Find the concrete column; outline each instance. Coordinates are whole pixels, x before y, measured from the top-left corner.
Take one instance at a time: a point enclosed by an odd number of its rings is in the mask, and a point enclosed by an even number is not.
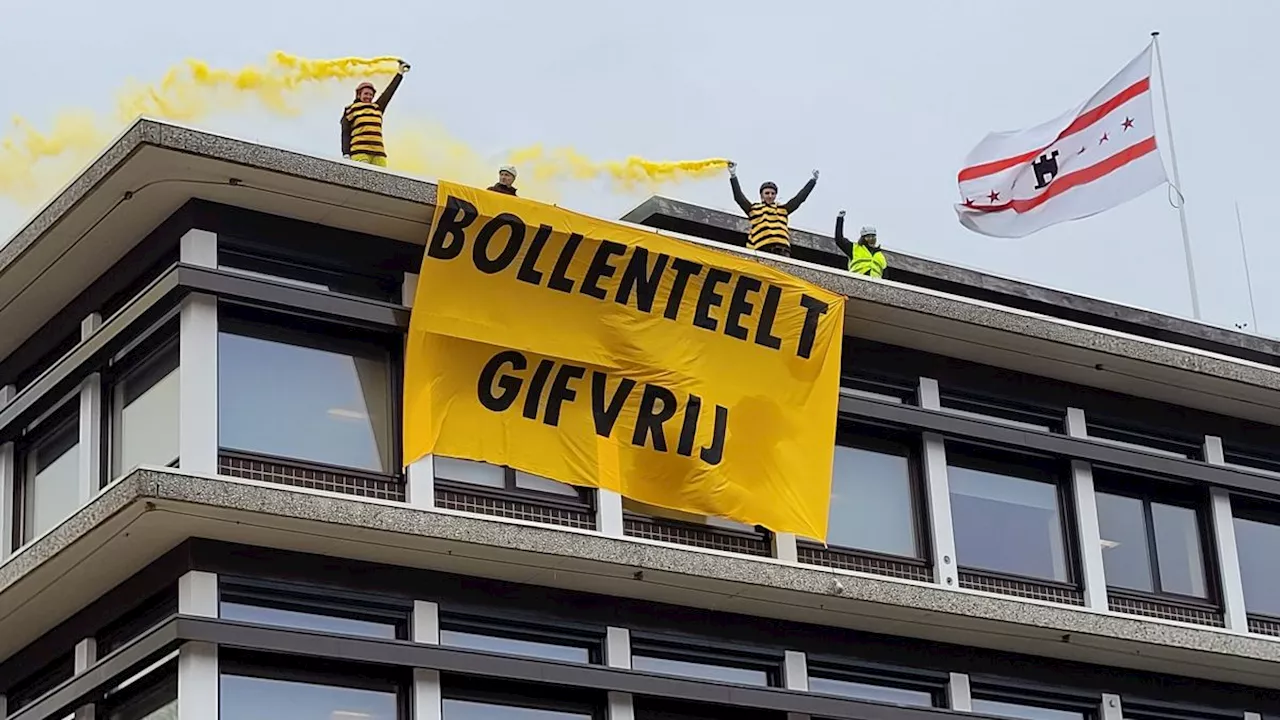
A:
[[[1239,564],[1237,540],[1234,530],[1234,517],[1230,493],[1225,488],[1210,488],[1210,522],[1214,547],[1206,550],[1216,552],[1221,575],[1220,580],[1226,629],[1243,633],[1248,632],[1247,608],[1245,604],[1242,577]],[[1206,435],[1203,448],[1203,455],[1206,462],[1215,465],[1226,465],[1221,437]]]
[[[217,267],[218,242],[216,233],[209,231],[197,229],[191,229],[186,232],[180,240],[180,262],[185,264],[213,268]]]
[[[103,401],[101,373],[91,373],[81,383],[79,393],[79,497],[80,505],[86,504],[95,497],[102,485],[102,457]]]
[[[401,306],[413,308],[416,294],[419,276],[415,273],[403,273],[402,292]]]
[[[8,705],[7,696],[3,694],[0,694],[0,718],[4,718],[9,715],[8,710]]]
[[[943,437],[936,433],[923,433],[922,453],[926,494],[932,544],[932,555],[935,567],[935,582],[947,588],[959,588],[955,541],[947,475],[948,471]]]
[[[809,684],[807,662],[807,656],[803,652],[787,650],[784,656],[784,688],[791,690],[809,691]]]
[[[948,708],[956,711],[967,712],[972,712],[972,700],[969,674],[949,672],[947,687]]]
[[[204,642],[188,642],[180,647],[178,658],[178,720],[219,720],[220,677],[217,645]]]
[[[1079,408],[1069,407],[1066,414],[1065,421],[1065,426],[1066,432],[1070,437],[1079,438],[1088,438],[1086,417],[1083,409]]]
[[[95,638],[83,638],[74,646],[74,674],[79,675],[85,672],[97,662],[97,647]],[[75,720],[95,720],[95,708],[94,704],[89,704],[76,708],[74,715]]]
[[[622,496],[615,491],[604,489],[596,489],[597,519],[597,530],[606,536],[622,538],[625,534],[624,529]]]
[[[193,570],[186,573],[180,577],[178,586],[179,602],[178,613],[190,616],[214,618],[219,617],[219,596],[218,577],[215,573]]]
[[[1116,694],[1104,693],[1101,697],[1100,708],[1098,717],[1102,720],[1124,720],[1121,700],[1120,696]]]
[[[218,469],[218,306],[216,297],[200,294],[192,294],[183,299],[180,312],[179,425],[179,466],[182,470],[197,473],[216,474]]]
[[[0,565],[7,560],[13,553],[13,536],[15,531],[17,486],[17,471],[14,442],[0,443]],[[0,717],[4,717],[2,712]]]
[[[1243,720],[1261,720],[1262,718],[1261,714],[1256,712],[1243,712]]]
[[[9,404],[17,395],[17,390],[16,386],[12,384],[7,384],[9,385],[0,386],[0,410]]]
[[[609,667],[625,669],[632,669],[632,651],[629,630],[625,628],[611,626],[607,628],[604,663]]]
[[[1109,605],[1096,498],[1091,465],[1086,461],[1072,460],[1071,465],[1073,499],[1077,514],[1077,539],[1080,550],[1083,575],[1082,579],[1085,597],[1085,606],[1097,610],[1108,610]]]
[[[933,410],[941,410],[940,391],[939,386],[935,378],[920,377],[919,381],[917,397],[918,404],[921,408]]]
[[[435,507],[434,492],[434,464],[432,455],[428,455],[409,465],[406,469],[406,500],[411,507],[422,509],[431,509]]]
[[[413,691],[412,714],[413,720],[443,720],[443,706],[442,688],[439,671],[429,669],[415,668],[413,672]]]
[[[774,533],[772,536],[772,546],[773,556],[778,559],[790,562],[798,562],[798,553],[797,538],[795,534],[791,533]]]
[[[415,600],[413,607],[411,634],[412,641],[416,643],[440,645],[440,627],[438,607],[438,603],[427,601]]]

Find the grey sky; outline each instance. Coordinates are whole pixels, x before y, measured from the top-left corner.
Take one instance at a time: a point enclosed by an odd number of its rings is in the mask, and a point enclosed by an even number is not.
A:
[[[1228,326],[1250,320],[1232,202],[1242,203],[1261,330],[1280,335],[1280,284],[1271,282],[1280,254],[1269,229],[1280,225],[1280,205],[1271,200],[1280,186],[1266,150],[1277,117],[1271,89],[1280,67],[1273,29],[1280,25],[1280,4],[1270,0],[1078,0],[1072,3],[923,0],[776,3],[753,0],[652,0],[642,3],[589,3],[578,0],[369,3],[226,0],[208,4],[147,0],[78,4],[74,24],[58,18],[65,5],[19,0],[5,10],[5,26],[34,30],[8,34],[0,50],[7,88],[38,82],[32,93],[0,93],[0,118],[21,114],[43,128],[58,110],[79,107],[109,111],[115,91],[130,77],[148,83],[188,56],[230,69],[261,61],[276,48],[307,57],[398,54],[415,63],[388,117],[388,129],[432,121],[486,156],[536,143],[571,146],[595,159],[731,157],[748,189],[772,178],[788,196],[817,168],[823,172],[816,192],[794,218],[793,225],[830,234],[837,210],[847,208],[852,224],[874,223],[887,246],[1038,283],[1185,316],[1191,315],[1177,216],[1162,189],[1094,218],[1048,229],[1023,240],[994,240],[967,232],[954,218],[955,174],[966,154],[987,131],[1036,125],[1085,100],[1146,45],[1152,28],[1160,31],[1205,321]],[[291,120],[241,108],[192,123],[211,130],[320,154],[338,155],[337,116],[350,91],[344,85]],[[593,214],[616,218],[648,195],[615,193],[602,182],[565,184],[556,201]],[[726,177],[665,187],[663,194],[733,210]],[[0,237],[8,238],[35,209],[0,200]]]

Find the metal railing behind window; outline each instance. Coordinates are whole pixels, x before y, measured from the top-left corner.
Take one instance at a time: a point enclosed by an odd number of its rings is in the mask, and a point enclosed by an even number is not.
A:
[[[353,470],[342,470],[304,463],[299,461],[223,450],[219,454],[219,473],[233,477],[372,498],[404,502],[407,498],[404,479]]]

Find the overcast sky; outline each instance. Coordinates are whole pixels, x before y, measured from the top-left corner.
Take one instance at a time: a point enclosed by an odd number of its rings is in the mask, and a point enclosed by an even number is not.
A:
[[[1252,323],[1233,203],[1242,207],[1259,322],[1265,334],[1280,335],[1280,283],[1273,282],[1280,257],[1271,228],[1280,226],[1280,177],[1270,160],[1280,51],[1273,39],[1280,17],[1276,0],[1078,0],[1074,2],[834,1],[682,0],[592,3],[575,0],[367,3],[227,0],[216,3],[146,0],[77,4],[74,22],[63,19],[66,4],[10,0],[3,14],[6,32],[0,55],[6,92],[0,94],[0,118],[21,114],[44,128],[58,111],[79,107],[110,113],[117,90],[129,79],[150,82],[189,56],[229,69],[261,61],[277,49],[309,57],[401,55],[415,64],[388,116],[388,131],[431,126],[465,143],[482,159],[535,143],[572,147],[598,160],[640,154],[654,159],[733,158],[747,187],[774,179],[787,197],[818,167],[821,182],[792,224],[830,235],[836,212],[847,208],[852,225],[875,224],[888,247],[1054,287],[1189,317],[1191,310],[1177,214],[1163,188],[1097,217],[1049,229],[1022,240],[995,240],[967,232],[955,220],[956,174],[965,155],[989,131],[1036,125],[1084,101],[1140,51],[1159,28],[1205,321],[1218,324]],[[339,85],[288,120],[242,106],[192,123],[211,130],[322,155],[338,155],[337,117],[350,89]],[[619,193],[604,183],[575,183],[558,188],[557,202],[593,214],[618,218],[648,193]],[[666,187],[664,195],[733,210],[726,177]],[[37,208],[0,199],[0,243],[15,232]],[[1157,116],[1167,164],[1169,145]]]

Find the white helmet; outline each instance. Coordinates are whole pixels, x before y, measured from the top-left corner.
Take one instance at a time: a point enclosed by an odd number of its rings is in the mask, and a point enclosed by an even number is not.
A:
[[[876,228],[873,226],[867,225],[862,227],[860,233],[860,237],[873,236],[877,236]]]
[[[499,173],[506,172],[512,174],[513,178],[517,176],[516,168],[512,165],[504,165],[499,168]]]

